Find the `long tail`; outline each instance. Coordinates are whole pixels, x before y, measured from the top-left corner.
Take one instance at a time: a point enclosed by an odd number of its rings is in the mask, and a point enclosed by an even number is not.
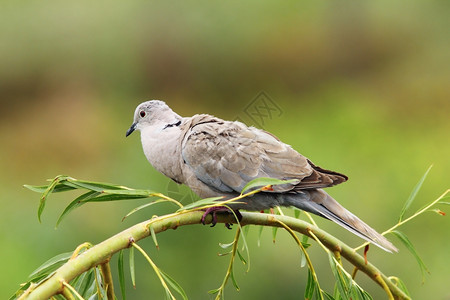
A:
[[[303,190],[307,197],[302,196],[300,197],[293,196],[289,197],[289,204],[296,207],[323,217],[336,223],[358,236],[374,244],[387,252],[398,252],[398,249],[389,241],[383,236],[366,224],[356,216],[350,212],[324,191],[320,189],[315,190]]]

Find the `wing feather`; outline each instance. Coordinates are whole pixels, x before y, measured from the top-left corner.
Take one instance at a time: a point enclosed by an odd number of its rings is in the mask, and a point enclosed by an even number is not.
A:
[[[275,186],[273,192],[280,193],[304,189],[328,187],[343,182],[348,178],[344,175],[317,167],[306,158],[271,134],[262,130],[247,126],[242,123],[225,121],[208,115],[197,115],[191,118],[190,127],[183,139],[182,146],[182,156],[186,165],[190,167],[197,178],[204,183],[221,192],[241,192],[242,188],[250,181],[259,177],[268,177],[280,179],[297,179],[299,183]]]

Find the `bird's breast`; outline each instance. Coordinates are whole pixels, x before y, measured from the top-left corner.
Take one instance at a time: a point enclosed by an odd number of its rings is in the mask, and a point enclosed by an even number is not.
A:
[[[161,131],[160,133],[153,131],[143,130],[141,133],[141,141],[145,156],[152,166],[161,173],[170,178],[178,182],[183,182],[180,160],[181,155],[180,148],[181,148],[179,140],[180,135],[177,136],[173,130],[165,132]]]

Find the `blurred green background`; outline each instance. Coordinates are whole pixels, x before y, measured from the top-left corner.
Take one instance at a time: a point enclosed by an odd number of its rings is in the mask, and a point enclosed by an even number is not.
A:
[[[171,212],[175,207],[166,204],[139,212],[122,223],[120,218],[143,201],[90,204],[74,211],[56,231],[54,225],[59,214],[76,194],[56,195],[50,198],[40,225],[36,217],[39,195],[24,189],[23,184],[44,184],[46,179],[63,173],[81,179],[109,182],[166,192],[175,188],[146,162],[137,134],[124,139],[136,105],[144,100],[163,99],[180,115],[190,116],[196,113],[209,113],[225,119],[240,119],[250,125],[255,123],[245,110],[262,90],[282,111],[264,119],[264,127],[319,165],[349,175],[349,182],[328,190],[336,199],[380,232],[394,224],[409,193],[428,167],[435,164],[411,211],[435,199],[449,187],[450,76],[449,1],[310,2],[288,1],[281,5],[272,1],[218,2],[205,1],[185,2],[139,1],[119,2],[1,1],[0,6],[0,158],[1,217],[0,252],[1,262],[0,299],[10,296],[35,268],[54,255],[72,250],[85,241],[97,243],[119,231],[153,215]],[[194,226],[159,234],[160,251],[156,250],[151,239],[141,242],[158,265],[180,283],[192,299],[210,299],[206,291],[219,287],[226,270],[229,257],[218,257],[219,242],[230,243],[235,233],[222,227]],[[388,275],[395,275],[404,280],[415,299],[449,299],[449,218],[429,213],[402,228],[415,245],[431,272],[423,284],[416,261],[394,237],[389,237],[400,249],[400,254],[388,254],[372,247],[370,259]],[[231,284],[227,290],[228,299],[298,299],[303,297],[307,271],[300,268],[299,250],[287,233],[280,231],[274,245],[270,229],[264,230],[259,248],[256,228],[251,228],[248,237],[252,266],[248,274],[237,262],[235,272],[242,291],[236,293]],[[139,257],[137,289],[133,290],[128,279],[130,299],[162,298],[164,293],[150,267]],[[333,281],[326,255],[315,243],[310,250],[322,287],[332,293]],[[317,220],[323,228],[355,246],[362,241],[330,222]],[[385,298],[383,291],[360,273],[360,283],[377,299]]]

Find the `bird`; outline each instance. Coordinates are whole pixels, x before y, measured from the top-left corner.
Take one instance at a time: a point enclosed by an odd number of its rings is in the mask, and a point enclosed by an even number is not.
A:
[[[261,211],[278,206],[285,207],[295,207],[332,221],[360,237],[388,252],[398,252],[397,248],[387,239],[346,209],[323,189],[348,181],[346,175],[319,167],[271,133],[254,127],[248,126],[238,121],[227,121],[208,114],[197,114],[191,117],[182,117],[173,111],[163,100],[150,100],[136,106],[132,126],[126,131],[126,138],[136,130],[140,131],[143,152],[151,165],[158,171],[177,183],[186,185],[201,198],[217,197],[221,196],[230,199],[239,195],[247,183],[257,178],[266,177],[284,180],[290,180],[289,183],[274,186],[236,203],[228,203],[229,207],[238,213],[240,209],[250,211]],[[214,209],[206,212],[211,213]]]

